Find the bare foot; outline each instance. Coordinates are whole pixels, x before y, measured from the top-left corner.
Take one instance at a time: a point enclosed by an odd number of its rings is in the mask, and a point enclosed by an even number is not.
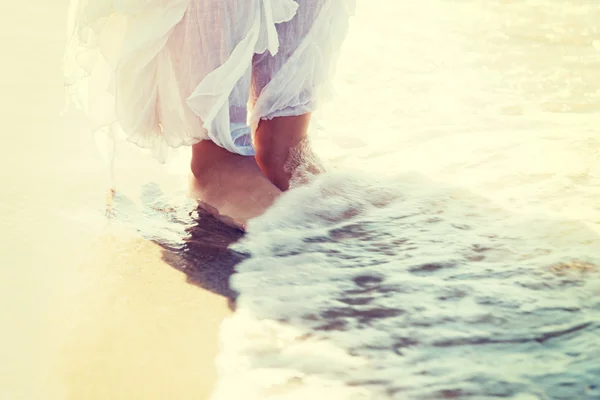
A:
[[[263,172],[280,190],[286,190],[294,186],[306,183],[312,176],[322,173],[324,169],[311,149],[307,135],[310,118],[310,113],[299,116],[283,117],[260,121],[254,137],[254,145],[256,149],[256,161]]]
[[[193,175],[191,186],[192,194],[197,198],[200,205],[212,214],[226,223],[245,229],[247,221],[264,213],[280,195],[281,191],[276,187],[264,176],[253,157],[247,157],[231,153],[208,140],[205,140],[193,146],[191,168]]]

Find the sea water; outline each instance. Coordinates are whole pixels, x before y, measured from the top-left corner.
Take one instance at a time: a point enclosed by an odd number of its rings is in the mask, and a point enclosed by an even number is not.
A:
[[[286,194],[268,213],[250,223],[248,233],[233,249],[249,258],[238,264],[230,285],[239,293],[236,314],[223,326],[219,384],[213,398],[349,399],[353,398],[440,399],[445,398],[600,399],[600,3],[593,1],[399,1],[361,2],[342,54],[336,82],[338,97],[321,113],[314,140],[332,171],[309,185]]]

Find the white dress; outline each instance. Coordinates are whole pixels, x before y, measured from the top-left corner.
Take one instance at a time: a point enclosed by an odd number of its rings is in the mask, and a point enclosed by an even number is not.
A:
[[[67,87],[73,99],[88,114],[92,131],[116,130],[141,147],[150,148],[157,159],[164,161],[170,148],[194,144],[207,139],[232,152],[244,155],[253,155],[252,134],[260,119],[303,114],[314,110],[318,99],[327,96],[336,58],[347,29],[348,19],[354,8],[353,0],[71,0],[69,20],[69,39],[65,60]]]

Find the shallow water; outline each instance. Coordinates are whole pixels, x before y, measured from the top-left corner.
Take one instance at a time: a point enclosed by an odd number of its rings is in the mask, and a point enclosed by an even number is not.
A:
[[[214,398],[331,398],[447,398],[600,399],[600,120],[600,5],[592,1],[441,1],[403,2],[360,3],[348,41],[343,51],[337,78],[338,98],[322,112],[316,141],[330,168],[339,170],[285,196],[268,214],[251,224],[247,236],[233,248],[252,256],[238,265],[231,285],[240,293],[235,316],[222,328],[221,381]]]
[[[255,222],[239,247],[253,256],[239,265],[231,283],[238,292],[237,313],[223,328],[222,385],[215,398],[229,398],[249,392],[260,398],[311,398],[327,393],[330,398],[546,398],[553,399],[598,398],[597,384],[600,372],[599,236],[579,223],[509,213],[473,195],[442,187],[421,177],[399,176],[394,183],[388,180],[372,183],[369,179],[340,174],[322,178],[313,187],[301,189],[284,199],[262,219]]]
[[[313,124],[314,145],[330,172],[308,186],[287,193],[266,215],[252,222],[245,237],[200,213],[183,196],[186,178],[185,152],[165,167],[155,164],[132,147],[119,147],[115,173],[119,190],[107,219],[104,197],[111,181],[91,138],[80,133],[84,124],[73,112],[58,120],[60,83],[23,71],[23,82],[9,79],[22,69],[6,64],[10,69],[2,85],[16,93],[40,91],[40,96],[28,96],[29,106],[16,113],[5,107],[7,126],[18,126],[21,134],[3,157],[12,167],[6,170],[6,264],[20,267],[1,270],[12,312],[4,313],[8,344],[26,335],[34,336],[52,318],[59,298],[71,301],[77,296],[64,294],[74,274],[83,302],[105,290],[111,293],[106,302],[123,303],[128,289],[109,289],[122,280],[68,267],[78,258],[112,253],[116,264],[148,248],[122,239],[133,233],[161,246],[161,260],[185,273],[187,282],[232,299],[236,312],[223,326],[220,335],[219,380],[213,398],[439,398],[600,399],[600,5],[595,0],[360,2],[336,74],[337,97],[321,111]],[[19,373],[3,374],[2,387],[17,387],[7,398],[51,398],[41,392],[24,393],[34,378],[27,359],[51,360],[54,349],[32,339],[37,345],[23,350],[8,349],[5,357]],[[43,45],[49,55],[61,50],[60,36],[44,36]],[[42,150],[28,151],[33,146],[47,151],[45,168],[33,168]],[[45,108],[47,117],[30,118],[30,107]],[[51,126],[64,127],[64,141],[51,136]],[[139,308],[152,316],[154,292],[148,291],[149,304]],[[31,0],[40,15],[51,12],[50,6]],[[102,239],[103,245],[89,255],[90,243]],[[34,143],[28,138],[40,132],[49,132]],[[139,338],[140,347],[150,344],[152,336]],[[47,28],[62,29],[63,20]],[[39,267],[53,259],[52,269]],[[138,266],[145,269],[151,256]],[[196,306],[190,296],[188,310]]]

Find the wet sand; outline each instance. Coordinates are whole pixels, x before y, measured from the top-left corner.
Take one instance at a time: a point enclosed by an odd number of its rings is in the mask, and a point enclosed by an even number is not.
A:
[[[80,226],[77,204],[83,197],[99,203],[106,186],[100,187],[96,175],[102,168],[99,155],[93,151],[91,138],[77,129],[79,122],[74,116],[60,117],[64,99],[61,63],[66,28],[67,0],[55,2],[28,0],[20,3],[10,2],[1,4],[0,44],[5,51],[0,71],[0,115],[2,119],[4,144],[1,148],[3,199],[0,203],[3,216],[0,269],[0,355],[4,361],[0,367],[0,397],[6,399],[203,399],[208,397],[215,380],[215,356],[218,349],[217,336],[221,321],[230,314],[227,298],[204,288],[173,267],[173,256],[165,262],[165,250],[155,243],[129,232],[118,232],[110,227],[92,230]],[[81,179],[86,173],[94,179]]]
[[[64,319],[58,319],[53,326],[61,332],[64,346],[56,359],[58,378],[63,383],[56,389],[65,391],[57,397],[67,399],[164,399],[168,398],[189,399],[208,398],[216,377],[214,362],[218,347],[218,327],[229,312],[225,298],[186,282],[185,275],[170,268],[163,260],[163,249],[145,239],[106,235],[95,240],[82,254],[77,270],[70,274],[68,283],[63,283],[61,310],[65,310]]]

